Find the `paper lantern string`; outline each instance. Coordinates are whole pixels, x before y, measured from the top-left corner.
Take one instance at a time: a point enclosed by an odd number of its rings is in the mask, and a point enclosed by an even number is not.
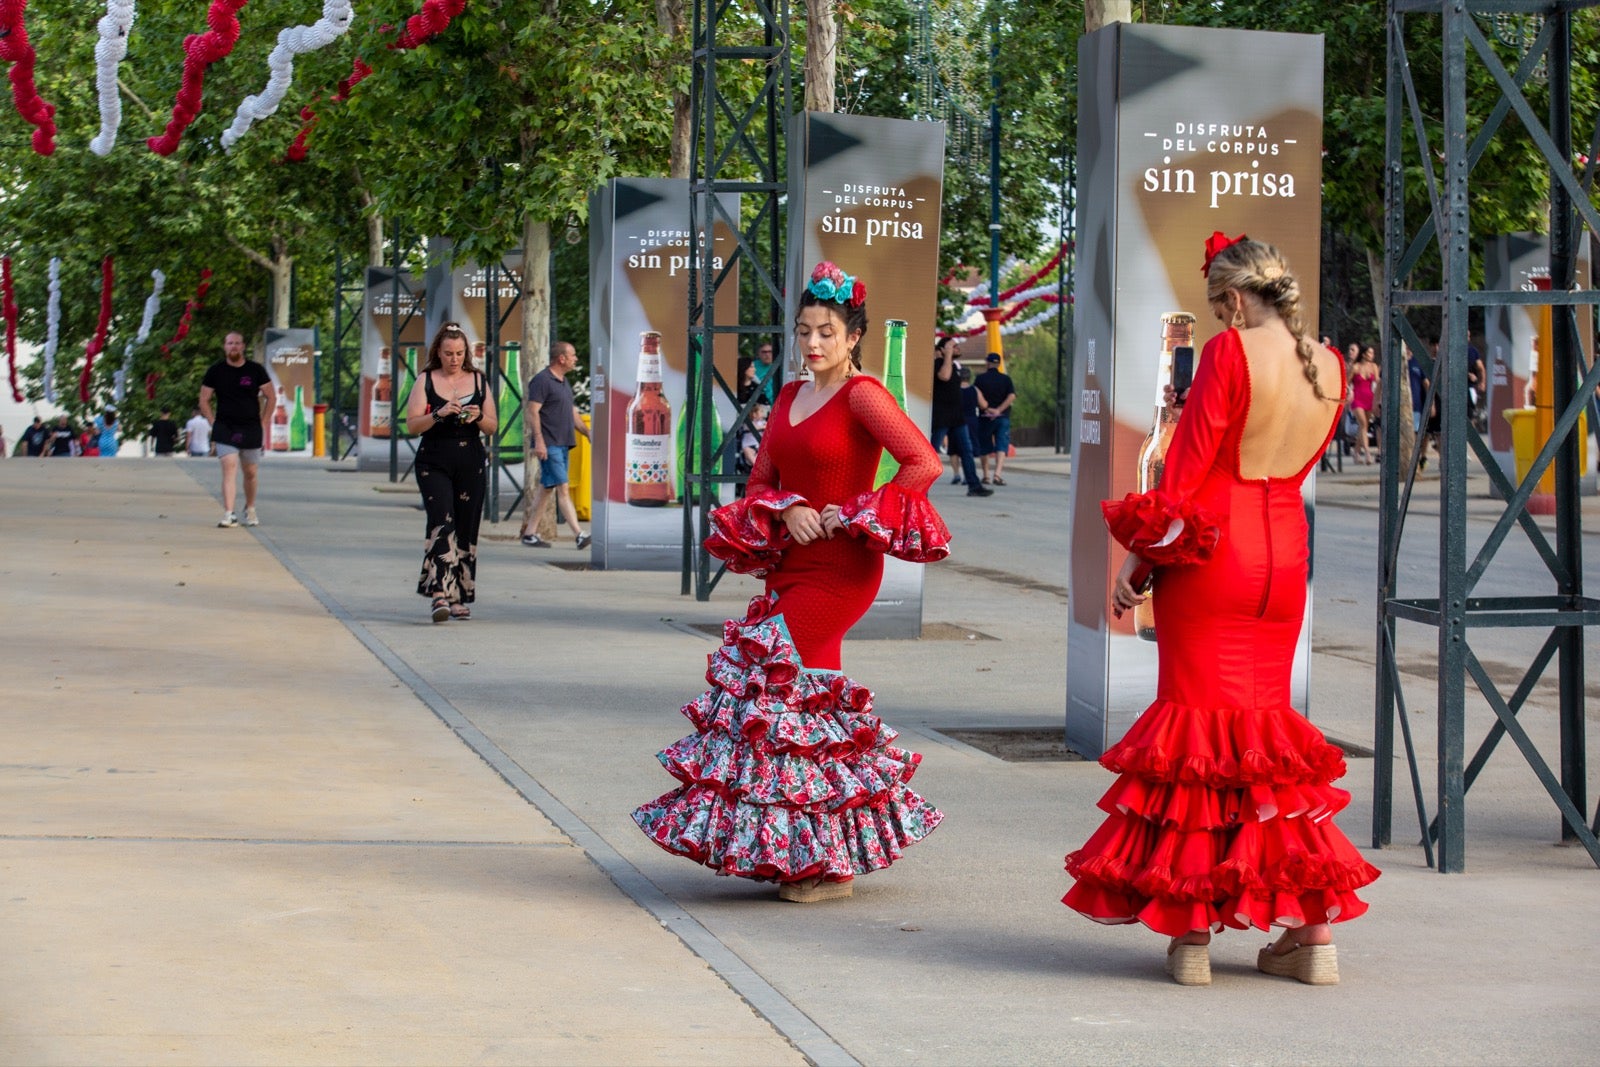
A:
[[[171,118],[162,136],[148,139],[147,143],[151,151],[164,156],[171,155],[177,148],[184,132],[198,115],[202,105],[204,76],[208,67],[229,55],[240,36],[240,25],[236,15],[249,0],[213,0],[207,16],[209,32],[199,35],[190,35],[184,39],[185,58],[181,85],[176,97]]]
[[[276,45],[268,57],[269,82],[262,92],[245,98],[238,107],[232,124],[221,136],[221,145],[226,152],[254,123],[275,113],[292,83],[295,56],[325,47],[347,32],[353,18],[352,0],[324,0],[321,18],[313,24],[288,27],[279,32]]]
[[[387,46],[392,50],[415,49],[426,43],[447,28],[451,20],[463,11],[466,0],[425,0],[420,12],[407,20],[399,38]]]
[[[164,288],[165,276],[161,270],[153,270],[151,274],[152,280],[152,290],[144,304],[142,317],[135,337],[126,344],[122,367],[114,374],[114,401],[120,405],[125,396],[127,379],[131,371],[135,349],[147,341],[160,306],[160,299]]]
[[[55,403],[55,357],[59,342],[60,312],[60,257],[53,257],[49,262],[46,340],[43,349],[43,380],[45,401]]]
[[[3,311],[5,333],[4,338],[9,367],[9,382],[14,402],[21,403],[25,400],[18,379],[16,348],[16,336],[18,309],[15,301],[11,259],[3,256],[0,260],[0,311]]]
[[[113,267],[113,257],[108,255],[102,262],[101,306],[95,333],[86,346],[85,363],[79,380],[79,400],[85,404],[91,403],[90,387],[95,360],[105,347],[112,313]]]
[[[192,321],[193,313],[203,306],[213,272],[209,269],[201,269],[199,283],[193,300],[186,302],[179,324],[173,336],[160,347],[164,360],[170,360],[172,346],[180,342],[188,335]],[[149,399],[154,400],[158,383],[161,377],[160,371],[151,371],[146,378],[146,394]]]
[[[106,13],[97,23],[99,38],[95,48],[96,70],[96,84],[101,121],[100,132],[90,143],[90,150],[101,157],[107,156],[114,147],[122,116],[119,90],[117,82],[117,68],[126,55],[135,14],[135,0],[106,0]]]
[[[461,13],[467,0],[425,0],[420,12],[406,21],[398,39],[387,46],[390,50],[405,50],[418,48],[447,28],[452,19]],[[318,113],[309,106],[301,110],[302,125],[285,155],[286,162],[301,162],[307,157],[309,135],[318,122]],[[342,103],[349,99],[354,87],[374,72],[362,58],[358,57],[353,62],[351,74],[338,83],[337,90],[330,103]]]
[[[34,81],[35,52],[29,41],[25,26],[25,11],[28,0],[0,0],[0,60],[11,64],[8,76],[12,84],[15,107],[24,120],[37,127],[32,136],[32,145],[36,153],[47,156],[53,154],[56,129],[53,119],[55,108],[40,97]]]

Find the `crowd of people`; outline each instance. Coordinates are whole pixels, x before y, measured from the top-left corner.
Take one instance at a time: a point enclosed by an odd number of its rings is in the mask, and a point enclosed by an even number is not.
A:
[[[196,408],[187,424],[177,424],[168,408],[141,433],[130,437],[115,405],[108,405],[88,422],[75,423],[66,413],[49,420],[37,414],[12,445],[0,427],[0,456],[33,457],[115,457],[132,441],[143,441],[148,452],[155,455],[175,455],[185,452],[192,456],[211,455],[210,424]]]

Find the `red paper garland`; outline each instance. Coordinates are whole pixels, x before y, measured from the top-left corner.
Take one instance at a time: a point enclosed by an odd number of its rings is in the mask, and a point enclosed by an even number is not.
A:
[[[188,35],[184,41],[185,59],[181,85],[176,97],[171,118],[162,136],[148,139],[147,144],[152,152],[165,156],[171,155],[177,148],[184,132],[199,114],[202,104],[204,75],[208,67],[230,54],[242,31],[236,14],[249,0],[213,0],[207,15],[208,32],[202,35]]]
[[[53,154],[56,129],[53,119],[55,108],[40,97],[34,81],[35,52],[29,41],[25,26],[25,11],[28,0],[0,0],[0,60],[12,64],[9,73],[16,109],[26,121],[37,127],[32,136],[33,148],[39,155]]]
[[[208,268],[201,271],[194,299],[186,303],[178,325],[173,336],[159,347],[165,360],[170,360],[172,346],[183,340],[189,333],[194,312],[204,306],[204,299],[208,291],[213,272]],[[155,400],[157,384],[161,377],[160,372],[152,371],[146,377],[146,394],[149,399]]]
[[[1026,290],[1055,269],[1071,246],[1065,241],[1049,262],[1028,278],[1000,294],[1000,303]],[[985,296],[969,300],[968,305],[972,307],[991,307],[991,299]]]
[[[97,356],[104,350],[112,313],[113,271],[113,257],[108,255],[102,262],[102,284],[100,313],[95,333],[86,346],[85,364],[80,376],[79,397],[84,404],[91,403],[90,387],[92,371]]]
[[[1023,301],[1006,311],[997,321],[1002,324],[1010,321],[1015,318],[1037,298],[1048,303],[1061,303],[1060,298],[1053,294],[1045,294],[1038,297]],[[969,330],[952,333],[937,333],[936,338],[941,339],[950,337],[959,338],[968,338],[977,336],[986,332],[987,323]],[[1065,297],[1065,302],[1069,304],[1074,303],[1074,298],[1070,294]]]
[[[425,0],[419,13],[409,18],[404,25],[398,38],[386,46],[391,50],[409,50],[417,48],[439,35],[464,9],[467,0]],[[301,110],[302,125],[285,156],[286,161],[302,162],[308,154],[308,137],[318,121],[317,113],[309,106]],[[334,104],[348,100],[354,87],[374,71],[358,56],[353,63],[351,75],[338,83],[338,92],[330,99]]]
[[[0,304],[3,308],[5,331],[5,345],[9,366],[9,378],[13,399],[17,403],[24,402],[24,396],[19,386],[16,359],[16,333],[18,314],[18,309],[15,303],[11,260],[9,256],[0,260]]]

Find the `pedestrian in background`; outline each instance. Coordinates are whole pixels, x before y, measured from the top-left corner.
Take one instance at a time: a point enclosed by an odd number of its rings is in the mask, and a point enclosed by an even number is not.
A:
[[[984,481],[1004,487],[1003,469],[1010,447],[1011,409],[1016,399],[1015,387],[1011,377],[1000,370],[1001,355],[992,351],[987,357],[987,369],[975,379],[974,384],[982,399],[981,431],[986,435],[986,448],[981,450],[983,458]]]
[[[529,381],[527,392],[527,423],[531,430],[535,453],[540,461],[539,488],[524,518],[521,543],[527,547],[547,548],[553,546],[537,534],[536,524],[547,498],[554,491],[559,512],[573,532],[579,550],[590,545],[591,537],[581,529],[570,493],[569,452],[576,444],[576,434],[590,435],[588,427],[577,416],[572,389],[564,378],[577,367],[576,347],[562,340],[552,344],[549,365]]]
[[[175,452],[180,432],[178,425],[172,418],[171,408],[162,408],[161,417],[152,423],[150,433],[154,446],[155,455],[170,455]]]
[[[211,452],[211,424],[198,408],[193,408],[192,415],[185,427],[185,446],[188,455],[192,457],[210,456]]]
[[[276,391],[266,367],[246,357],[244,335],[231,331],[224,338],[224,358],[212,364],[203,378],[199,398],[200,410],[210,425],[210,437],[221,467],[224,514],[216,526],[226,528],[237,526],[235,480],[242,467],[245,499],[244,525],[260,525],[255,506],[258,484],[258,471],[270,421],[277,404]]]
[[[969,496],[989,496],[994,492],[981,484],[962,410],[962,385],[957,375],[956,342],[954,337],[944,337],[937,342],[934,349],[934,375],[932,395],[932,424],[930,443],[937,454],[948,441],[948,449],[953,462],[959,460]]]

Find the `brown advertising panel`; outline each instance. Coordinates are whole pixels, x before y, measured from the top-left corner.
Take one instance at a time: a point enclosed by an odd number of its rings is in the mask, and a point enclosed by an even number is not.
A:
[[[424,359],[427,336],[424,318],[425,297],[421,279],[403,271],[397,282],[393,268],[367,267],[361,349],[361,372],[358,415],[358,468],[365,470],[388,469],[392,438],[402,437],[401,469],[408,467],[414,448],[405,437],[403,415],[417,369]]]
[[[864,370],[882,380],[916,424],[927,429],[931,421],[932,353],[935,332],[945,128],[942,123],[803,111],[791,121],[789,140],[789,188],[788,321],[793,322],[800,293],[815,263],[827,259],[866,282],[871,321],[861,347]],[[921,637],[923,566],[887,557],[882,585],[870,611],[850,632],[855,637],[914,638]],[[802,372],[785,345],[786,377]]]
[[[1160,409],[1161,390],[1176,347],[1191,345],[1197,354],[1223,328],[1208,311],[1202,266],[1206,237],[1217,230],[1278,245],[1298,272],[1305,310],[1319,307],[1323,42],[1320,36],[1118,23],[1086,36],[1080,41],[1079,203],[1074,375],[1073,460],[1066,731],[1069,746],[1095,757],[1117,740],[1154,697],[1157,669],[1154,619],[1146,612],[1113,619],[1108,611],[1111,582],[1124,554],[1105,532],[1098,503],[1154,485],[1171,425]],[[1308,607],[1291,687],[1296,708],[1307,708],[1310,619]],[[1308,518],[1314,482],[1306,483]]]
[[[268,328],[264,333],[263,350],[267,367],[276,387],[278,402],[269,430],[267,445],[270,451],[312,454],[311,435],[316,392],[316,330],[303,328]]]
[[[592,194],[590,216],[590,300],[591,390],[594,449],[591,559],[594,566],[607,569],[678,570],[682,564],[684,472],[690,453],[687,437],[688,295],[691,243],[688,180],[618,178]],[[737,238],[719,221],[701,248],[715,271],[730,260]],[[735,269],[717,292],[716,326],[738,323],[738,275]],[[718,335],[714,350],[717,370],[730,385],[736,378],[739,349],[736,335]],[[721,430],[733,422],[733,404],[717,389],[714,396],[713,448],[721,447]],[[740,198],[723,195],[722,209],[737,219]]]

